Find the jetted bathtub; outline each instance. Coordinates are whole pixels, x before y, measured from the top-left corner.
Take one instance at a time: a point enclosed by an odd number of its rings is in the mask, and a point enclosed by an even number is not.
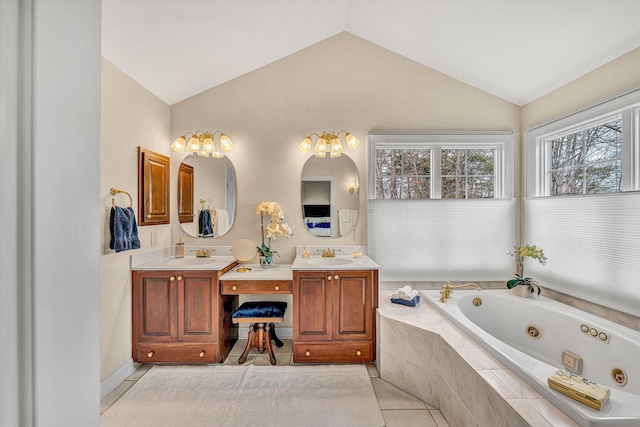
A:
[[[601,426],[630,427],[640,427],[640,332],[622,326],[556,301],[543,297],[522,298],[511,294],[508,289],[493,290],[454,290],[449,301],[444,304],[439,302],[439,291],[421,291],[423,297],[441,313],[572,419],[583,427]],[[583,359],[581,376],[611,388],[610,400],[599,411],[591,408],[549,388],[547,381],[549,375],[559,369],[566,369],[563,365],[563,349]]]

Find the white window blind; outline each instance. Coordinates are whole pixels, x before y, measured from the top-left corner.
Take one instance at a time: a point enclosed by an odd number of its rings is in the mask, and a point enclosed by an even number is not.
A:
[[[534,277],[543,286],[640,317],[640,207],[640,192],[616,194],[534,198],[524,199],[523,243],[535,244],[543,249],[548,259],[545,267],[533,262],[525,262],[525,276]]]
[[[507,281],[514,274],[514,259],[506,254],[512,249],[516,241],[516,200],[461,199],[457,200],[369,200],[368,229],[369,254],[381,266],[379,279],[390,281]]]

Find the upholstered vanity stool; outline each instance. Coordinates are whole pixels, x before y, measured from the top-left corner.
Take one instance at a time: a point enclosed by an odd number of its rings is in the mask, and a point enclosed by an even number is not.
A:
[[[269,356],[271,365],[275,365],[276,361],[271,342],[271,339],[275,341],[277,347],[282,347],[283,343],[277,336],[275,332],[275,323],[282,323],[287,306],[287,302],[275,301],[249,301],[243,303],[232,315],[232,321],[234,324],[243,323],[250,323],[249,328],[248,340],[244,352],[238,360],[238,364],[243,364],[252,348],[256,348],[259,353],[264,353],[267,349]]]

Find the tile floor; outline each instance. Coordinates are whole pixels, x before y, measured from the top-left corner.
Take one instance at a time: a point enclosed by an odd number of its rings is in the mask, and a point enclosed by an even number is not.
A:
[[[380,379],[375,364],[366,364],[377,399],[387,427],[445,427],[449,426],[440,411]],[[113,404],[139,379],[150,369],[152,365],[140,365],[135,372],[131,375],[101,401],[101,413],[103,413]],[[281,349],[274,346],[274,353],[278,365],[292,365],[292,340],[283,340],[284,345]],[[246,345],[246,340],[238,340],[224,364],[238,365],[238,360]],[[269,365],[269,357],[265,354],[260,354],[253,348],[244,364]]]

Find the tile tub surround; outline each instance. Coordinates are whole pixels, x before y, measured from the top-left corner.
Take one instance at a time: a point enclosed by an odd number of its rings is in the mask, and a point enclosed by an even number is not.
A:
[[[472,340],[459,330],[427,304],[423,302],[414,308],[390,303],[392,290],[380,290],[378,314],[378,358],[377,363],[381,379],[439,409],[450,425],[463,427],[578,426],[575,422],[564,414]]]

